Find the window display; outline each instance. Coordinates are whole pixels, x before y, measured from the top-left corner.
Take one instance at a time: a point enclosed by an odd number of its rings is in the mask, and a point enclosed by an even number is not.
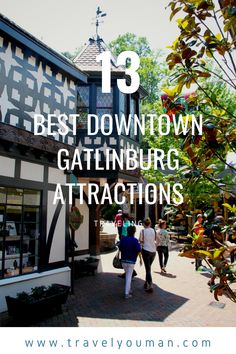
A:
[[[0,278],[4,278],[12,276],[20,275],[37,270],[38,264],[38,247],[40,232],[40,202],[41,194],[39,191],[15,188],[8,188],[0,187]]]

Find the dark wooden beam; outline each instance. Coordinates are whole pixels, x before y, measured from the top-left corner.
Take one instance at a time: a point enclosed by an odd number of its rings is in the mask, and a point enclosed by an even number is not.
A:
[[[69,151],[69,157],[72,158],[74,153],[75,147],[57,141],[43,136],[36,136],[31,132],[6,124],[0,122],[0,140],[4,141],[4,145],[9,146],[13,144],[24,146],[29,149],[43,152],[50,153],[54,155],[57,155],[58,150],[64,148]]]

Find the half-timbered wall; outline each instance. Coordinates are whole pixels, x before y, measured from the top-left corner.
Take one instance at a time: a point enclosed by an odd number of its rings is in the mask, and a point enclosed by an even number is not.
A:
[[[29,131],[33,132],[34,126],[33,120],[34,114],[43,114],[46,118],[48,114],[54,114],[58,116],[60,114],[71,114],[76,113],[76,92],[75,81],[55,66],[22,44],[17,42],[0,30],[0,121]],[[54,139],[73,145],[75,138],[70,131],[66,136],[55,135]],[[68,125],[71,129],[71,120]],[[56,127],[51,130],[56,130]]]
[[[69,252],[70,242],[68,190],[64,185],[71,178],[63,172],[57,169],[56,158],[57,151],[61,148],[67,148],[72,154],[77,138],[72,133],[72,116],[67,124],[70,132],[65,136],[48,136],[47,120],[45,124],[46,129],[44,137],[34,136],[34,114],[41,114],[47,119],[48,114],[61,115],[77,114],[77,85],[87,82],[87,76],[77,69],[73,64],[4,17],[0,14],[0,185],[3,197],[0,201],[1,206],[0,269],[0,312],[6,310],[5,295],[14,295],[21,291],[29,291],[31,287],[55,283],[70,284]],[[24,230],[25,216],[20,216],[19,210],[31,210],[24,203],[24,196],[29,191],[34,191],[30,194],[38,196],[38,204],[33,208],[38,211],[37,218],[37,230],[31,234]],[[16,236],[12,237],[5,228],[7,221],[6,213],[8,205],[12,205],[17,212],[18,221]],[[83,235],[79,250],[83,247],[88,251],[88,214],[85,206],[81,206],[85,221],[82,227]],[[52,204],[57,182],[61,184],[65,201],[65,206],[60,202]],[[34,259],[30,249],[23,249],[30,237],[34,239],[33,247]],[[22,196],[22,205],[17,207],[17,197],[20,192]],[[10,203],[9,193],[15,194],[16,203]],[[52,118],[52,123],[57,123],[56,118]],[[57,131],[58,125],[50,130]]]
[[[33,286],[46,285],[54,282],[58,282],[70,285],[70,271],[68,265],[68,250],[67,248],[69,235],[66,230],[69,230],[68,221],[68,206],[64,206],[59,203],[54,206],[52,202],[55,189],[55,184],[59,182],[65,183],[67,177],[63,172],[56,169],[45,164],[31,162],[17,158],[0,155],[0,186],[10,188],[22,188],[39,191],[41,194],[40,215],[40,240],[37,251],[35,250],[39,257],[36,267],[26,274],[21,274],[19,283],[19,276],[12,277],[7,274],[0,280],[0,312],[6,309],[5,299],[4,296],[10,294],[15,295],[16,292],[29,290]],[[9,270],[4,268],[4,272]],[[29,252],[28,257],[31,257]]]

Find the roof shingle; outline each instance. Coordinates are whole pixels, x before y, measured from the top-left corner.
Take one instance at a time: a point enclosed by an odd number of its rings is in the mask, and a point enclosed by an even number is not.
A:
[[[90,38],[88,43],[87,43],[83,49],[73,60],[74,64],[81,70],[85,71],[86,72],[101,72],[102,70],[102,66],[101,62],[96,62],[96,57],[100,54],[105,51],[111,51],[101,38],[95,39]],[[116,64],[116,59],[112,54],[111,59],[111,71],[114,73],[125,73],[124,67],[119,66],[119,68]]]

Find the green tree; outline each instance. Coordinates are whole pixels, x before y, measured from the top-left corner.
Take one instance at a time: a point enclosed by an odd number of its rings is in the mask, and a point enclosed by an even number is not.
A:
[[[147,133],[144,137],[141,147],[145,149],[154,148],[162,149],[167,153],[170,148],[174,148],[178,150],[179,154],[181,169],[171,174],[165,171],[150,169],[142,174],[150,181],[154,182],[158,181],[163,183],[167,182],[171,184],[179,182],[183,185],[184,191],[184,199],[187,204],[189,209],[193,209],[204,204],[210,206],[212,201],[212,197],[216,198],[218,188],[215,186],[208,180],[199,176],[197,171],[194,171],[191,180],[189,177],[193,169],[192,163],[187,153],[182,147],[183,141],[176,136],[174,136],[173,131],[171,135],[165,136],[151,135]],[[138,37],[130,33],[120,36],[110,43],[110,48],[116,55],[125,50],[132,50],[139,54],[141,58],[141,67],[139,71],[141,79],[141,84],[151,93],[147,99],[145,99],[141,106],[141,112],[145,114],[152,113],[159,115],[164,113],[163,107],[160,98],[163,86],[170,85],[171,79],[170,73],[163,59],[163,54],[153,52],[150,47],[145,37]],[[177,94],[176,102],[180,99]],[[186,108],[185,113],[188,113],[188,108]],[[156,121],[156,131],[158,123]]]
[[[177,104],[179,95],[184,87],[190,88],[194,84],[196,95],[192,99],[192,104],[199,111],[203,113],[203,137],[187,135],[181,146],[188,156],[191,169],[190,179],[192,183],[204,179],[221,189],[232,191],[232,186],[235,182],[235,167],[227,165],[226,159],[229,152],[236,152],[236,67],[233,52],[235,45],[236,10],[235,1],[227,0],[221,0],[221,10],[218,1],[206,0],[174,0],[169,3],[171,11],[170,20],[177,14],[182,15],[177,21],[180,33],[170,48],[171,52],[166,58],[170,69],[174,71],[173,75],[176,86],[169,92],[171,99],[169,109]],[[226,165],[228,170],[224,171]]]
[[[103,207],[101,211],[101,217],[105,219],[105,220],[114,221],[114,218],[120,208],[120,206],[115,203],[111,204],[110,206],[110,204]]]
[[[71,60],[74,58],[74,54],[69,52],[70,51],[65,51],[61,53],[63,55],[67,58]]]
[[[63,55],[67,58],[71,60],[72,60],[81,52],[82,48],[83,47],[79,47],[78,49],[77,47],[73,53],[68,51],[65,51],[61,53]]]
[[[110,42],[109,46],[114,54],[118,56],[122,51],[131,50],[131,51],[135,51],[139,56],[140,57],[148,57],[152,55],[153,55],[153,53],[152,49],[151,49],[146,37],[137,37],[135,34],[131,33],[127,33],[123,35],[119,35],[118,38]]]
[[[117,56],[123,51],[129,50],[134,51],[139,55],[140,59],[140,67],[138,71],[140,76],[140,80],[143,87],[148,91],[148,96],[144,99],[143,105],[155,103],[160,97],[162,83],[164,79],[168,76],[168,68],[163,57],[163,54],[159,49],[156,53],[152,50],[146,38],[147,37],[138,37],[132,33],[125,33],[127,34],[117,36],[119,37],[111,42],[110,42],[109,46],[112,52]]]
[[[168,114],[178,103],[178,97],[184,87],[190,88],[193,84],[197,88],[196,93],[192,98],[192,103],[195,109],[203,113],[203,136],[192,136],[188,134],[183,141],[181,147],[187,158],[186,163],[179,172],[186,178],[184,183],[188,195],[195,194],[195,202],[204,191],[213,198],[213,192],[220,198],[220,190],[228,191],[235,196],[236,174],[236,167],[227,164],[228,152],[236,152],[236,67],[234,55],[235,46],[236,14],[236,7],[235,0],[175,0],[168,2],[171,10],[170,20],[178,13],[181,17],[177,19],[180,33],[170,48],[171,52],[167,57],[169,68],[173,70],[177,85],[169,91],[170,99],[166,108]],[[211,244],[211,240],[199,234],[193,237],[192,245],[184,249],[179,256],[204,259],[209,267],[208,271],[212,275],[210,289],[214,294],[216,300],[226,291],[230,299],[236,302],[235,295],[228,285],[235,281],[235,267],[231,267],[227,261],[226,257],[232,249],[221,241],[223,246],[215,250],[216,244]],[[215,283],[215,278],[219,278],[219,284]]]

